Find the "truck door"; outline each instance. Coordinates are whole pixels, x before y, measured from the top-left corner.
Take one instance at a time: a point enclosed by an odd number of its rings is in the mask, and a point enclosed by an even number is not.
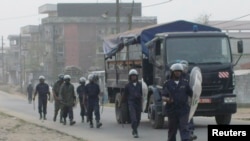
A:
[[[162,39],[160,39],[155,42],[155,47],[153,48],[154,56],[153,67],[154,65],[153,70],[154,81],[153,79],[154,84],[159,85],[163,86],[162,85],[163,83],[165,78],[165,74],[164,72],[165,68],[164,53],[164,43]]]

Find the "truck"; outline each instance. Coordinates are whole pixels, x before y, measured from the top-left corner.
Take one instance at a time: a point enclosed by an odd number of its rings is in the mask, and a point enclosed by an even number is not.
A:
[[[127,103],[121,103],[121,97],[124,93],[125,84],[128,83],[128,73],[131,68],[136,69],[139,73],[139,80],[146,83],[148,91],[143,95],[142,112],[147,113],[150,122],[153,128],[158,129],[163,127],[166,115],[165,104],[162,100],[161,95],[162,87],[171,66],[177,60],[185,60],[189,62],[189,72],[195,67],[199,67],[202,74],[202,90],[198,106],[194,116],[200,116],[215,117],[216,124],[230,124],[232,115],[237,112],[236,94],[234,92],[235,84],[234,67],[240,58],[234,63],[232,56],[232,38],[220,29],[202,24],[181,20],[173,22],[148,26],[141,28],[124,32],[117,35],[110,36],[104,39],[103,46],[105,57],[105,78],[109,102],[115,104],[115,115],[118,123],[130,123],[130,121]],[[243,50],[243,44],[242,40],[234,38],[237,45],[238,53],[242,54]]]

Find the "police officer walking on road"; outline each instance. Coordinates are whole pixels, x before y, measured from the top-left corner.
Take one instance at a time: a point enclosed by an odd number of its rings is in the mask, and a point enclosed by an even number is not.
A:
[[[38,93],[38,111],[40,115],[40,119],[42,119],[42,117],[45,121],[46,120],[47,108],[47,100],[51,99],[50,98],[50,95],[49,86],[46,82],[45,84],[45,77],[43,76],[39,76],[39,85],[38,83],[35,89],[34,98],[33,96],[33,101],[35,101],[35,98]]]
[[[168,118],[169,127],[168,134],[168,141],[176,141],[176,136],[178,128],[179,129],[181,138],[182,141],[190,141],[190,131],[188,127],[188,120],[190,108],[190,106],[187,98],[192,96],[192,89],[190,88],[188,80],[187,80],[182,77],[183,69],[183,65],[179,63],[176,63],[172,65],[170,69],[172,74],[170,75],[170,79],[165,82],[162,93],[162,100],[166,102],[166,107]]]
[[[93,111],[95,115],[96,124],[96,128],[100,128],[102,125],[102,123],[100,121],[100,108],[99,101],[100,89],[98,84],[96,83],[95,82],[93,73],[88,76],[89,83],[86,85],[85,90],[84,100],[85,102],[87,98],[87,113],[88,117],[87,121],[91,122],[90,123],[90,128],[93,128]]]
[[[84,122],[84,117],[86,114],[85,107],[84,103],[85,105],[85,102],[83,102],[83,96],[85,92],[85,86],[86,78],[85,77],[81,77],[79,80],[79,84],[80,84],[77,88],[77,92],[79,100],[81,111],[80,110],[80,115],[82,119],[82,122]]]
[[[66,119],[68,115],[70,120],[70,125],[74,125],[75,123],[76,122],[72,119],[74,118],[73,113],[73,107],[74,107],[76,103],[76,99],[74,87],[70,82],[71,78],[70,75],[64,75],[64,82],[61,87],[59,91],[59,98],[62,104],[63,112],[63,124],[66,125]]]
[[[59,74],[58,77],[58,79],[53,86],[52,90],[53,92],[54,100],[55,98],[54,105],[54,114],[53,121],[56,121],[57,116],[60,109],[60,122],[63,123],[62,116],[63,116],[63,112],[61,106],[61,104],[59,98],[59,94],[60,88],[64,81],[64,76],[63,74]]]
[[[122,102],[127,102],[128,104],[130,119],[131,119],[132,135],[135,137],[133,138],[138,138],[138,130],[137,130],[140,123],[141,118],[142,106],[142,85],[138,80],[138,74],[137,70],[133,69],[132,68],[129,72],[129,82],[130,83],[126,84],[124,94],[122,97]]]

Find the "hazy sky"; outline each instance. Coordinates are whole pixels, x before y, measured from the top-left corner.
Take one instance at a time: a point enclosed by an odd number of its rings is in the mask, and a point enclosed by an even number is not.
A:
[[[185,20],[194,21],[200,16],[205,14],[210,16],[210,20],[231,20],[245,15],[250,14],[250,0],[173,0],[170,2],[166,2],[170,0],[134,0],[136,2],[142,2],[142,12],[143,16],[157,16],[158,20],[158,23],[168,22],[181,19]],[[38,7],[47,3],[55,4],[58,3],[83,3],[110,2],[114,2],[117,0],[1,0],[0,17],[0,36],[4,36],[4,38],[7,42],[7,36],[11,34],[19,34],[21,27],[28,25],[37,25],[41,22],[41,18],[46,15],[39,15],[38,11]],[[240,20],[250,20],[250,15],[239,19]],[[120,2],[132,2],[133,0],[120,0]],[[151,6],[155,4],[155,6]],[[152,5],[149,7],[147,6]]]

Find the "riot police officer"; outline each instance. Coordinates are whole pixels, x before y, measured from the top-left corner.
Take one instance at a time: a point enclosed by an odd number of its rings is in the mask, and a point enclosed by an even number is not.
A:
[[[49,86],[46,82],[45,84],[45,77],[43,76],[39,76],[39,85],[38,83],[35,89],[34,98],[33,96],[33,101],[35,101],[35,98],[38,93],[38,111],[40,115],[40,119],[42,119],[42,117],[45,121],[46,120],[47,108],[47,100],[51,99],[50,98],[50,95]]]
[[[70,125],[74,125],[75,123],[76,122],[72,119],[74,118],[73,113],[73,107],[74,107],[76,103],[76,99],[74,87],[70,82],[71,78],[70,75],[64,75],[64,82],[61,87],[59,91],[59,98],[61,102],[63,109],[63,124],[66,125],[66,119],[68,115],[70,120]]]
[[[80,115],[82,119],[82,122],[84,122],[84,117],[86,114],[85,107],[84,103],[85,105],[85,102],[83,102],[83,96],[85,92],[85,86],[86,78],[85,77],[81,77],[79,80],[79,84],[80,84],[77,88],[77,92],[79,100],[81,111],[80,110]]]
[[[56,121],[57,116],[60,109],[60,120],[61,124],[63,122],[62,118],[63,114],[60,101],[59,98],[59,92],[60,88],[64,81],[64,76],[63,74],[59,74],[58,77],[58,79],[53,86],[52,91],[53,91],[53,95],[55,100],[54,105],[54,114],[53,121]]]
[[[191,98],[192,94],[192,89],[190,88],[188,80],[187,80],[182,77],[183,70],[183,66],[179,63],[174,63],[170,68],[172,74],[170,75],[170,79],[165,82],[162,93],[162,97],[163,101],[167,102],[166,106],[166,110],[168,117],[169,128],[168,133],[168,141],[176,141],[176,137],[177,131],[179,128],[181,139],[183,141],[190,141],[190,131],[188,128],[188,119],[190,108],[189,101],[188,103],[188,99],[189,95]]]
[[[96,124],[96,128],[100,128],[102,125],[102,123],[100,121],[100,110],[99,99],[100,89],[98,84],[96,83],[95,82],[93,73],[88,76],[89,83],[86,85],[85,90],[84,100],[85,102],[87,98],[87,111],[88,119],[87,119],[90,123],[90,128],[93,128],[93,111],[95,115]]]
[[[133,138],[138,138],[138,130],[137,130],[140,123],[141,118],[142,106],[142,85],[138,80],[138,74],[137,70],[133,69],[132,68],[129,72],[129,82],[130,83],[126,84],[124,93],[122,97],[122,102],[127,102],[128,104],[130,119],[131,119],[132,135],[135,137]]]

